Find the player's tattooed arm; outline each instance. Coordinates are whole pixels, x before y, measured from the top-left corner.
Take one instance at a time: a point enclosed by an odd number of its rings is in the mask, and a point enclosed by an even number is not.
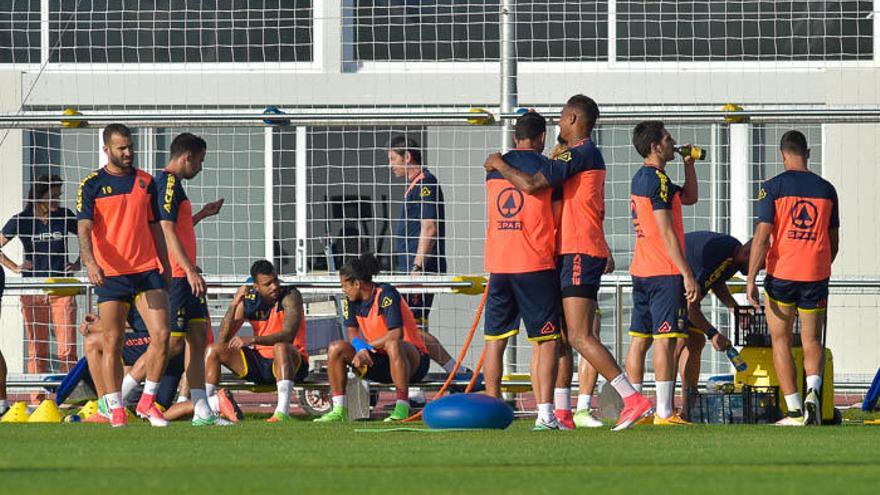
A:
[[[247,294],[248,286],[243,284],[237,291],[225,314],[220,326],[219,337],[219,341],[228,344],[243,324],[244,320],[244,298]]]
[[[494,153],[489,156],[483,166],[487,172],[495,171],[499,172],[502,176],[516,187],[525,193],[531,195],[549,187],[551,185],[540,171],[534,175],[530,175],[507,164],[499,153]]]
[[[291,289],[281,302],[285,314],[282,324],[282,330],[275,334],[253,337],[253,343],[259,345],[273,345],[277,343],[284,342],[289,343],[294,339],[300,327],[301,322],[304,316],[302,295],[295,289]]]

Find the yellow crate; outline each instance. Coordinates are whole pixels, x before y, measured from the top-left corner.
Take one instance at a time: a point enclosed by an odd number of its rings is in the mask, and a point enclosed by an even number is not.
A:
[[[772,347],[755,347],[747,346],[742,349],[740,354],[748,366],[746,370],[735,374],[735,385],[739,387],[746,385],[761,387],[773,386],[778,388],[779,384],[773,362]],[[825,348],[825,363],[821,395],[822,401],[822,421],[832,421],[834,417],[833,355],[832,350]],[[803,390],[804,385],[803,358],[803,350],[799,347],[794,347],[792,353],[795,365],[798,390]],[[783,414],[788,411],[783,397],[779,397],[779,404]]]

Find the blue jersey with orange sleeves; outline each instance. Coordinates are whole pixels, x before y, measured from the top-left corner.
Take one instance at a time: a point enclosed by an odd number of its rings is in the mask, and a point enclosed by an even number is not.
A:
[[[555,223],[552,206],[553,191],[549,188],[532,195],[524,194],[498,172],[493,170],[486,175],[488,219],[485,247],[485,270],[490,273],[524,273],[555,269]],[[507,164],[530,175],[542,172],[551,183],[561,180],[552,169],[545,168],[549,160],[533,149],[515,149],[502,156]]]
[[[105,167],[91,173],[82,180],[78,190],[76,207],[78,220],[93,220],[93,225],[91,237],[94,257],[106,276],[114,276],[134,274],[161,268],[149,224],[157,220],[155,183],[150,175],[138,169],[131,169],[131,173],[123,175],[113,175]]]
[[[252,327],[254,336],[264,336],[276,334],[282,332],[285,313],[282,302],[291,289],[284,288],[276,303],[267,303],[254,288],[250,288],[247,293],[244,302],[244,317]],[[307,346],[307,335],[305,313],[301,311],[302,317],[292,342],[303,358],[308,359]],[[262,356],[268,358],[273,358],[273,345],[253,345],[257,352]]]
[[[192,206],[184,190],[180,179],[165,169],[156,173],[155,178],[158,194],[157,198],[158,204],[158,217],[160,221],[170,221],[175,223],[175,231],[187,257],[194,266],[197,262],[197,244],[192,215]],[[177,278],[186,276],[185,272],[169,252],[169,259],[172,270],[172,276]]]
[[[402,328],[402,336],[403,340],[415,346],[422,355],[428,355],[427,349],[419,332],[414,315],[406,302],[395,288],[388,284],[383,283],[375,286],[369,300],[350,301],[346,298],[343,302],[343,314],[346,326],[359,328],[367,341],[372,341],[386,335],[391,329]]]
[[[831,274],[831,247],[829,231],[839,228],[838,196],[833,185],[818,175],[808,171],[786,171],[765,182],[759,191],[757,213],[757,222],[772,224],[771,243],[766,259],[766,273],[776,278],[790,281],[813,282],[828,279]]]
[[[587,138],[577,143],[561,154],[554,160],[550,160],[548,167],[552,172],[549,178],[546,173],[544,178],[559,180],[558,167],[570,167],[572,175],[561,184],[561,196],[562,204],[559,221],[559,239],[558,250],[559,254],[585,254],[599,258],[607,258],[609,254],[604,233],[605,204],[604,185],[606,174],[605,162],[600,152],[591,139]]]
[[[654,210],[670,210],[674,232],[683,254],[685,250],[685,238],[682,215],[681,188],[672,182],[664,171],[656,167],[646,164],[637,171],[631,182],[631,213],[636,236],[634,255],[630,268],[631,275],[639,277],[648,277],[681,274],[667,251],[654,216]]]

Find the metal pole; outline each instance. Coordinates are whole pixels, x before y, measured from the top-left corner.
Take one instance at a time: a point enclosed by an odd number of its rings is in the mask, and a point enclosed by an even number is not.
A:
[[[500,42],[500,73],[501,77],[500,98],[500,108],[502,113],[513,113],[518,103],[517,76],[517,64],[515,53],[514,0],[502,0],[500,14],[501,29]],[[508,376],[517,371],[517,350],[516,346],[518,338],[515,336],[509,339],[504,355],[503,369]],[[511,121],[507,120],[501,127],[500,145],[503,153],[509,150],[512,127]],[[512,397],[504,397],[508,400]]]
[[[296,159],[295,181],[296,219],[295,225],[296,231],[296,271],[298,276],[305,275],[308,270],[307,255],[308,257],[307,244],[308,227],[307,223],[308,213],[307,178],[308,140],[307,127],[299,126],[296,130],[296,149],[295,153]]]
[[[273,129],[270,126],[264,129],[264,240],[264,258],[274,263],[274,157]]]
[[[743,242],[747,241],[751,236],[752,231],[752,173],[750,159],[750,137],[751,125],[746,123],[737,123],[729,125],[730,186],[730,234]]]
[[[623,314],[623,286],[618,283],[615,287],[615,333],[614,337],[615,347],[614,351],[616,361],[619,363],[624,363],[625,356],[623,352],[623,346],[624,324],[622,316]]]

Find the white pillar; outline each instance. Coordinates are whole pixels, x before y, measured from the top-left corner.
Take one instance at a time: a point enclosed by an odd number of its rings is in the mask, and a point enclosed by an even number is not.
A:
[[[749,158],[751,125],[744,123],[738,123],[729,125],[730,185],[730,234],[744,243],[751,238],[753,223],[752,205],[753,201],[752,186],[752,168]]]
[[[274,263],[274,155],[273,128],[268,125],[264,130],[264,236],[264,257],[269,261]]]
[[[308,269],[307,259],[308,255],[308,227],[307,223],[308,217],[308,193],[307,172],[308,150],[308,128],[300,125],[296,130],[295,157],[295,199],[296,203],[295,210],[296,248],[296,271],[298,276],[306,275]]]

